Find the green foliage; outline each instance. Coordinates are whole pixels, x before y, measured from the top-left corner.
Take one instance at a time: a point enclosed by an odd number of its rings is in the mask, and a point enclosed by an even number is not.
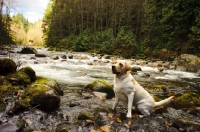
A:
[[[52,0],[47,7],[43,21],[43,30],[45,37],[45,42],[46,46],[60,47],[64,47],[69,50],[78,51],[87,51],[99,53],[104,53],[118,55],[128,58],[139,53],[146,54],[150,55],[155,52],[165,49],[168,51],[181,51],[181,53],[193,53],[199,55],[200,51],[199,43],[200,39],[200,22],[199,24],[200,14],[199,12],[200,2],[197,0],[186,1],[182,0],[172,1],[160,0],[162,1],[154,0],[145,0],[137,1],[127,0],[125,3],[119,0],[115,1],[97,1],[85,0],[75,1],[59,0],[61,1]]]

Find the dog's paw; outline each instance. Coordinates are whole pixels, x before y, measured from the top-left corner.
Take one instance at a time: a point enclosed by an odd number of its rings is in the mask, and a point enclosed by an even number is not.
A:
[[[128,118],[132,118],[132,115],[128,113],[126,116]]]

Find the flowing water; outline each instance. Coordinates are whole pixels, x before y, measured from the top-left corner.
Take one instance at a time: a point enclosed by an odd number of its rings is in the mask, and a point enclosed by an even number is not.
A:
[[[49,57],[39,58],[41,57],[36,57],[36,59],[32,59],[30,58],[35,56],[31,54],[21,54],[19,58],[22,63],[22,67],[29,66],[33,68],[38,76],[43,76],[49,78],[55,79],[59,82],[70,85],[84,85],[89,83],[94,80],[98,79],[102,79],[106,80],[111,83],[113,79],[113,75],[111,71],[112,60],[110,59],[103,59],[105,58],[100,59],[96,56],[93,57],[91,54],[85,53],[70,53],[62,52],[48,51],[44,48],[45,49],[38,49],[38,52],[41,53],[46,54],[50,56],[56,55],[60,57],[63,55],[72,55],[75,57],[72,59],[63,59],[59,58],[58,60],[54,60]],[[150,67],[148,66],[139,66],[140,68],[141,67],[142,71],[138,73],[139,78],[143,73],[148,73],[150,74],[152,79],[163,80],[176,80],[183,81],[185,80],[197,83],[200,83],[200,77],[198,77],[196,73],[192,73],[188,72],[172,70],[165,70],[161,73],[162,72],[159,72],[157,68]],[[130,65],[133,66],[137,66],[139,65]],[[90,63],[95,63],[92,65]],[[126,60],[129,61],[130,63],[130,60]]]

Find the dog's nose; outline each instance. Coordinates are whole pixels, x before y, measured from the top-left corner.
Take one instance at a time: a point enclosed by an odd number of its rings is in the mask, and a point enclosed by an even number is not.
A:
[[[116,68],[114,67],[116,66],[112,66],[112,69]]]

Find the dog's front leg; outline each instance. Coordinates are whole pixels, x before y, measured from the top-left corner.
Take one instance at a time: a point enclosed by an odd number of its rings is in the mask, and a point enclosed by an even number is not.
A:
[[[133,103],[134,93],[131,93],[127,95],[128,99],[128,112],[126,116],[126,117],[131,118],[132,118],[132,109]]]
[[[113,105],[112,109],[115,110],[117,106],[119,101],[119,97],[115,95],[115,101]]]

